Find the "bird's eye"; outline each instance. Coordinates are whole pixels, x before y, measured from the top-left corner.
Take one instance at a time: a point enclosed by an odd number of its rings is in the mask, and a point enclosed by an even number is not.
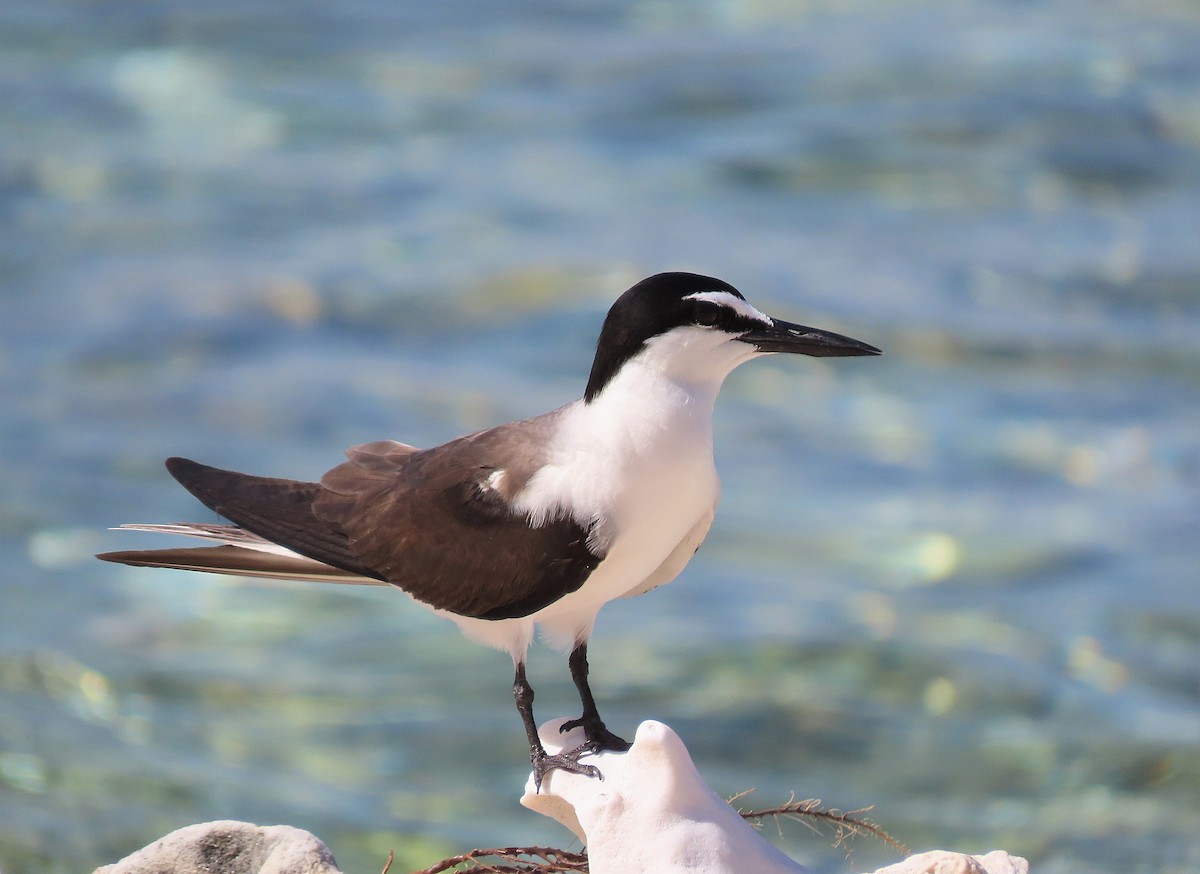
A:
[[[697,309],[694,317],[695,323],[702,326],[712,326],[716,325],[719,319],[719,313],[716,307],[710,306],[702,306]]]

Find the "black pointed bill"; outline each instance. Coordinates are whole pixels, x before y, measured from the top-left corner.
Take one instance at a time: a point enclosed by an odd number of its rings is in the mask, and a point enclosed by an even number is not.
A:
[[[883,354],[880,349],[849,337],[820,329],[791,323],[776,319],[771,324],[753,328],[739,339],[755,346],[760,351],[766,353],[795,353],[818,357],[837,357],[870,356]]]

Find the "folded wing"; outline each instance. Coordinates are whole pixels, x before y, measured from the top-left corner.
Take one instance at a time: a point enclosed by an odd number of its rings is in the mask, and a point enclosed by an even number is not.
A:
[[[168,459],[167,467],[174,477],[205,505],[238,526],[128,526],[187,534],[221,542],[221,546],[107,553],[99,557],[121,563],[269,577],[369,584],[392,583],[429,606],[463,616],[493,620],[528,616],[580,587],[604,556],[589,546],[589,527],[562,513],[534,528],[525,515],[511,510],[511,501],[541,463],[521,450],[530,443],[518,429],[536,426],[537,419],[471,435],[425,452],[388,440],[349,449],[347,461],[327,473],[318,483],[255,476],[216,468],[181,458]]]

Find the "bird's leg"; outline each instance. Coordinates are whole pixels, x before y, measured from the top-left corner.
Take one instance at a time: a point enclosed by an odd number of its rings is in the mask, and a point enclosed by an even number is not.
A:
[[[539,792],[545,774],[554,769],[603,779],[598,769],[593,766],[580,764],[577,759],[585,750],[578,750],[557,755],[551,755],[547,753],[538,735],[537,726],[534,720],[532,707],[534,692],[527,680],[524,662],[520,661],[515,663],[514,697],[518,711],[523,721],[530,748],[530,758],[536,788]]]
[[[578,727],[583,727],[587,740],[581,749],[588,752],[614,751],[623,752],[628,750],[631,744],[608,730],[600,716],[588,682],[587,645],[585,641],[577,644],[570,654],[569,661],[570,673],[580,695],[582,707],[582,716],[578,719],[569,721],[560,726],[560,731],[566,732]]]

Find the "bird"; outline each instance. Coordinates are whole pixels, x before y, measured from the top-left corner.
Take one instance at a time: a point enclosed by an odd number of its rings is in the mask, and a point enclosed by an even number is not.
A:
[[[424,450],[392,440],[369,442],[346,450],[346,460],[314,482],[249,475],[174,456],[165,462],[169,473],[200,502],[232,524],[126,524],[122,528],[188,535],[206,541],[206,546],[101,553],[98,558],[124,564],[261,577],[393,586],[455,623],[468,638],[510,654],[514,668],[513,697],[525,730],[536,787],[554,769],[603,779],[598,770],[580,758],[630,748],[602,719],[589,683],[588,643],[601,607],[611,600],[640,595],[673,580],[695,554],[713,523],[720,489],[713,453],[713,409],[722,382],[738,365],[761,356],[794,353],[818,357],[877,356],[880,349],[847,336],[769,317],[726,281],[689,272],[664,272],[639,281],[618,297],[603,321],[583,397],[544,414],[489,428]],[[582,727],[585,741],[576,749],[550,756],[539,739],[525,657],[537,631],[568,654],[568,669],[580,699],[581,716],[562,725],[563,732]]]

